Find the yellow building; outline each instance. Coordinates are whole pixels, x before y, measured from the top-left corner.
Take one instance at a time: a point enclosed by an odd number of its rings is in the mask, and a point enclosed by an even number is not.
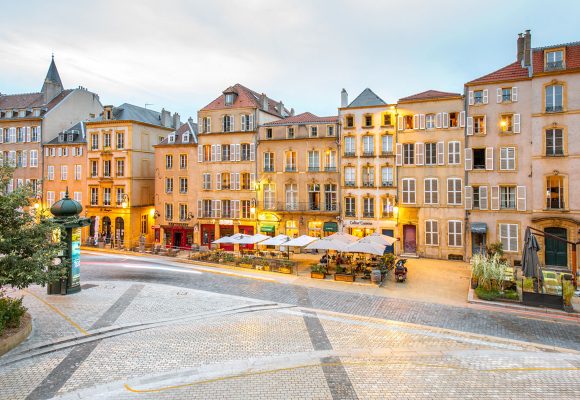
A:
[[[173,119],[168,111],[158,112],[125,103],[118,107],[106,106],[101,117],[86,123],[86,132],[88,144],[87,159],[87,194],[88,204],[85,215],[91,218],[90,239],[102,238],[101,243],[129,248],[137,246],[141,237],[148,243],[153,243],[153,232],[151,227],[154,223],[154,153],[153,144],[158,143],[174,130],[174,126],[179,124],[179,116],[174,114]]]
[[[338,161],[338,116],[320,117],[307,112],[301,114],[261,125],[259,129],[258,154],[258,218],[259,232],[271,235],[283,233],[291,237],[307,234],[316,237],[321,237],[338,231],[337,219],[340,203]]]

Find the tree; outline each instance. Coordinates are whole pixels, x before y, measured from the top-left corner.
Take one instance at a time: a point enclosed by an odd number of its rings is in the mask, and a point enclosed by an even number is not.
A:
[[[54,261],[65,246],[64,241],[54,241],[53,237],[60,234],[61,230],[49,217],[49,213],[35,208],[33,203],[34,193],[30,186],[22,186],[9,193],[5,190],[0,195],[0,286],[8,285],[21,289],[34,284],[45,285],[58,279],[63,275],[63,266],[53,267]],[[13,168],[5,166],[0,166],[0,188],[5,189],[13,176]]]

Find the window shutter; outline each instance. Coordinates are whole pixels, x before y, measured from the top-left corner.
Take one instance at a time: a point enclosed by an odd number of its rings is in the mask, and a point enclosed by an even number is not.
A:
[[[518,100],[518,87],[512,87],[512,102],[517,102]]]
[[[425,129],[425,114],[421,114],[419,115],[420,119],[420,129]]]
[[[486,186],[480,186],[479,189],[479,206],[480,210],[487,210],[488,208],[488,187]]]
[[[250,145],[250,161],[255,161],[255,145],[256,144],[252,143]]]
[[[254,117],[251,113],[248,117],[249,119],[249,130],[252,131],[254,130]]]
[[[198,116],[198,133],[203,133],[203,119]]]
[[[82,156],[83,152],[83,148],[81,147],[79,147],[78,150],[78,155],[81,156]]]
[[[517,195],[517,210],[520,211],[526,211],[526,187],[524,186],[517,186],[516,191]]]
[[[37,142],[40,142],[41,140],[41,126],[38,126],[38,129]]]
[[[222,161],[222,145],[218,144],[217,146],[216,144],[216,161]]]
[[[518,250],[518,236],[519,238],[518,231],[518,225],[516,224],[508,224],[509,230],[510,243],[509,246],[511,251],[513,251],[517,252]]]
[[[442,141],[437,143],[437,161],[438,165],[444,165],[445,163],[445,143]]]
[[[240,200],[233,200],[232,203],[232,210],[233,218],[235,219],[239,219],[240,217]]]
[[[436,116],[435,127],[437,128],[441,128],[443,123],[442,124],[443,114],[441,113],[437,113]]]
[[[221,173],[217,173],[216,176],[216,190],[221,190],[221,179],[222,175]]]
[[[493,170],[494,168],[494,158],[493,151],[494,151],[493,147],[487,147],[485,151],[486,160],[485,162],[486,170]]]
[[[221,200],[215,200],[214,209],[214,217],[217,218],[221,218]]]
[[[246,121],[246,115],[241,115],[241,131],[245,131]]]
[[[498,103],[502,103],[502,90],[501,88],[497,88],[496,91],[496,97],[497,95],[496,102]]]
[[[240,173],[234,173],[233,176],[233,189],[236,190],[240,190]]]
[[[468,103],[469,105],[473,105],[474,103],[474,93],[473,91],[469,91],[468,94]]]
[[[22,153],[22,167],[26,167],[27,165],[27,150],[23,150]]]
[[[255,190],[255,173],[250,173],[250,190]]]
[[[445,112],[443,113],[442,114],[443,118],[442,123],[442,127],[444,128],[448,128],[449,126],[449,113]]]
[[[420,124],[419,121],[419,114],[415,114],[413,117],[413,129],[419,129]]]
[[[3,143],[4,141],[4,137],[3,128],[0,128],[0,143]]]
[[[415,143],[415,165],[423,165],[424,163],[424,143],[417,142],[419,143]]]
[[[207,189],[211,190],[212,188],[212,176],[209,172],[207,175],[208,179],[208,185]]]
[[[461,127],[465,127],[465,111],[461,111],[459,114],[459,126]]]
[[[468,171],[473,169],[473,150],[470,148],[465,148],[464,151],[464,158],[465,170]]]
[[[487,117],[488,116],[484,115],[483,122],[483,134],[486,135],[487,133]]]
[[[473,188],[470,186],[465,186],[465,209],[467,210],[471,210],[473,206]]]
[[[398,116],[397,121],[398,130],[401,131],[404,129],[403,118],[403,116]]]
[[[202,200],[197,200],[197,210],[198,218],[201,218],[203,215],[203,209]]]
[[[235,161],[235,144],[230,144],[229,147],[230,148],[229,155],[229,161]]]
[[[402,149],[403,145],[401,143],[397,143],[396,146],[396,164],[397,166],[401,166],[402,164]]]
[[[467,135],[473,135],[473,130],[474,132],[473,125],[473,117],[467,117]]]
[[[500,190],[499,186],[492,186],[491,189],[491,210],[499,210],[500,206],[499,198]]]
[[[203,146],[200,145],[198,148],[198,162],[203,162]]]
[[[241,145],[239,144],[235,144],[235,161],[240,161],[241,159]]]
[[[211,154],[210,161],[214,162],[216,159],[216,145],[211,145]]]
[[[488,104],[488,89],[484,89],[483,92],[483,104]]]
[[[210,133],[212,132],[211,123],[211,117],[207,117],[207,129],[205,133]]]
[[[520,114],[514,114],[513,117],[513,125],[514,133],[520,133],[521,129],[520,119],[521,120]]]

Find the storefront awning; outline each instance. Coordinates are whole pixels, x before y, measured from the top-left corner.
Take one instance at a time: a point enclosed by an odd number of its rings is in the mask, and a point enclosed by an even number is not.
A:
[[[323,227],[323,231],[326,232],[338,232],[338,226],[337,222],[324,222]]]
[[[275,232],[275,226],[273,225],[263,225],[260,227],[260,231],[263,232],[271,233]]]
[[[486,223],[471,223],[471,232],[474,233],[486,233],[487,231],[487,227]]]

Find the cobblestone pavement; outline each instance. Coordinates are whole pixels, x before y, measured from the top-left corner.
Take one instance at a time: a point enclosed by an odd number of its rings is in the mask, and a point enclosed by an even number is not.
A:
[[[32,336],[20,346],[0,358],[0,399],[86,398],[91,399],[289,399],[514,398],[522,399],[551,398],[574,399],[580,391],[580,352],[550,346],[467,332],[385,319],[386,305],[374,304],[372,296],[342,297],[340,292],[240,279],[205,273],[194,274],[165,271],[164,283],[154,283],[155,276],[146,277],[136,268],[119,273],[123,280],[112,279],[113,272],[105,267],[97,270],[83,269],[84,290],[72,296],[46,296],[44,288],[32,287],[25,294],[25,302],[35,319]],[[578,335],[578,325],[551,322],[555,329]],[[374,315],[362,311],[362,304],[347,306],[348,314],[341,311],[343,301],[365,302]],[[412,304],[406,310],[428,312]],[[276,292],[289,302],[273,300]],[[335,295],[335,306],[319,307],[331,301]],[[530,323],[549,323],[530,319]],[[437,315],[445,318],[445,309]],[[145,274],[156,275],[150,269]]]

